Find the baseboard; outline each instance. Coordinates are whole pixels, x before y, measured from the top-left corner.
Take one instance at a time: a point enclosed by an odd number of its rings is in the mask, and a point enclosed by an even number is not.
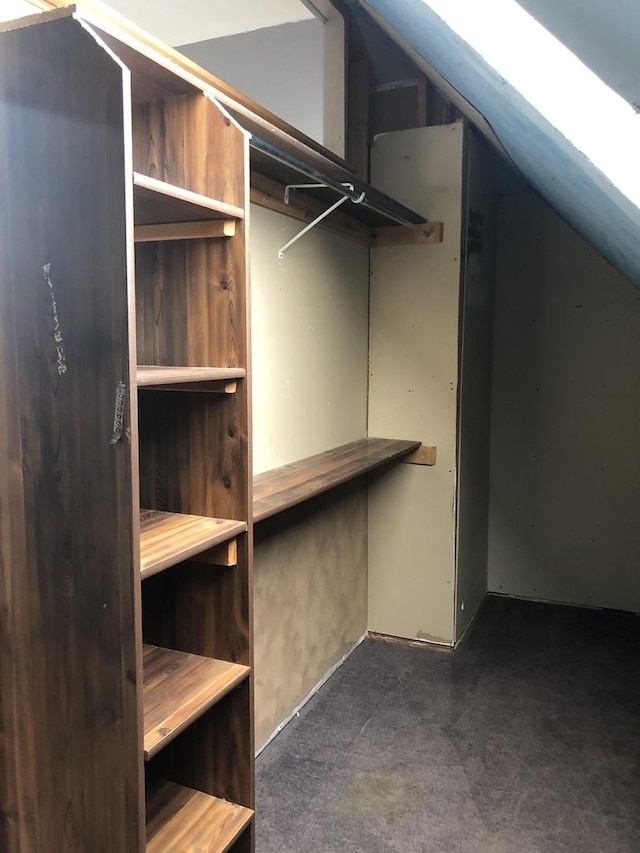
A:
[[[534,603],[538,603],[561,607],[570,607],[575,609],[598,610],[607,610],[611,612],[629,613],[631,615],[640,615],[640,611],[630,610],[624,610],[617,608],[612,608],[601,605],[593,604],[577,603],[548,599],[489,590],[487,596],[497,597]]]
[[[338,662],[334,664],[304,698],[277,727],[262,745],[256,750],[256,758],[287,725],[293,718],[298,716],[300,711],[328,680],[342,665],[368,635],[366,631],[342,657]]]

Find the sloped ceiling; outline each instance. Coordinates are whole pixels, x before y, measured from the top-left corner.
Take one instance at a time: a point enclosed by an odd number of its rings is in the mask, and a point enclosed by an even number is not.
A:
[[[608,85],[637,109],[640,105],[640,63],[638,59],[638,46],[640,42],[640,3],[636,0],[518,0],[519,5],[523,7],[549,31],[561,41]]]
[[[620,271],[640,288],[640,211],[603,173],[513,87],[421,0],[360,0],[361,5],[401,44],[419,55],[486,119],[506,152],[525,177],[558,212]]]

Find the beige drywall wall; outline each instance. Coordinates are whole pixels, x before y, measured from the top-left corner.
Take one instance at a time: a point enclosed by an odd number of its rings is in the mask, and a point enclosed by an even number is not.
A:
[[[494,285],[495,281],[497,197],[494,188],[494,154],[474,130],[469,130],[466,156],[465,229],[466,233],[462,295],[461,300],[460,376],[458,426],[458,493],[455,637],[460,640],[487,593],[487,562],[488,540],[490,427]]]
[[[640,611],[640,575],[637,558],[640,551],[640,455],[637,450],[640,428],[640,294],[533,192],[500,201],[493,382],[489,559],[489,588],[498,592],[553,601]]]
[[[303,238],[279,261],[276,251],[302,227],[300,222],[254,205],[251,209],[251,264],[254,456],[257,473],[365,436],[367,413],[368,296],[369,249],[317,228]],[[329,494],[255,527],[254,575],[256,744],[259,748],[366,630],[366,488],[361,482]]]
[[[367,571],[366,486],[359,481],[328,493],[277,518],[260,523],[255,529],[255,555],[254,586],[256,747],[260,748],[325,675],[348,652],[366,631],[367,607]]]
[[[443,244],[376,248],[371,253],[369,432],[373,436],[416,439],[439,448],[436,467],[401,465],[383,477],[371,478],[369,497],[369,629],[378,632],[451,644],[454,639],[454,568],[456,432],[462,183],[463,123],[405,131],[379,136],[372,147],[372,183],[427,217],[445,222]]]
[[[366,434],[367,402],[368,291],[369,249],[320,228],[315,229],[290,248],[282,261],[277,257],[277,250],[304,226],[299,221],[252,204],[251,211],[251,247],[254,457],[254,472],[258,473],[362,437]]]

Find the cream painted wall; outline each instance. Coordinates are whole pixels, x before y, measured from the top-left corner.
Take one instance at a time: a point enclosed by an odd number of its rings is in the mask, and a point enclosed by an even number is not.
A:
[[[492,420],[490,536],[489,541],[489,586],[492,591],[559,602],[640,611],[640,573],[637,566],[640,549],[640,455],[637,450],[640,427],[640,294],[533,192],[503,199],[500,207],[496,304]]]
[[[495,281],[497,196],[494,186],[494,166],[496,155],[474,130],[469,129],[466,162],[466,235],[461,313],[460,374],[458,431],[458,470],[455,637],[459,642],[487,593],[488,520],[489,508],[489,469],[494,287]]]
[[[365,436],[367,408],[368,297],[369,249],[317,228],[303,238],[279,261],[276,251],[302,227],[298,221],[253,205],[251,211],[251,272],[253,376],[253,424],[255,472],[263,471]],[[255,527],[254,587],[256,744],[260,746],[367,630],[366,490],[360,482],[333,492]]]
[[[372,150],[372,183],[431,219],[444,221],[444,242],[439,245],[381,248],[372,250],[370,342],[369,434],[373,436],[416,439],[439,448],[436,467],[400,465],[383,477],[371,478],[369,497],[369,627],[372,631],[448,644],[454,641],[454,554],[456,470],[456,442],[463,135],[463,123],[412,130],[377,137]]]
[[[369,249],[320,229],[315,229],[293,246],[280,261],[276,251],[303,227],[298,221],[253,205],[251,209],[251,247],[254,454],[254,472],[258,473],[363,437],[366,433],[367,403],[368,293]]]

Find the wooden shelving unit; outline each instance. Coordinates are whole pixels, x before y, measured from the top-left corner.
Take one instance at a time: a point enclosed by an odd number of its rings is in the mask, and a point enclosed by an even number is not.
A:
[[[147,853],[183,853],[188,849],[200,851],[227,851],[250,822],[254,811],[169,782],[162,782],[149,792],[147,798]]]
[[[148,510],[140,510],[140,552],[141,578],[143,579],[198,555],[202,556],[209,550],[238,536],[247,530],[246,522]]]
[[[145,645],[143,649],[144,689],[144,748],[145,760],[152,758],[157,752],[249,675],[249,667],[153,646]]]
[[[252,708],[250,431],[246,219],[248,208],[249,136],[221,109],[206,79],[169,61],[160,47],[80,4],[0,27],[0,182],[9,202],[0,209],[0,413],[1,563],[9,574],[0,585],[0,609],[9,615],[1,657],[0,730],[4,733],[0,771],[9,799],[1,804],[0,847],[7,850],[220,851],[253,851],[254,754]],[[43,703],[43,697],[58,695],[65,702]]]
[[[254,479],[253,521],[259,522],[377,468],[398,460],[417,450],[421,445],[420,441],[368,438],[353,442],[258,475]]]

